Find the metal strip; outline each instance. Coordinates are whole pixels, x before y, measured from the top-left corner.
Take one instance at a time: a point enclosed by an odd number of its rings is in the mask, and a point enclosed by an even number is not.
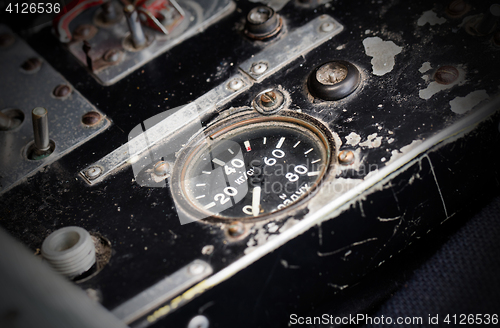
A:
[[[296,29],[287,35],[280,41],[267,47],[262,51],[250,59],[241,64],[239,68],[256,80],[260,81],[277,71],[287,64],[304,54],[317,47],[342,31],[343,27],[338,21],[327,15],[323,15]],[[262,73],[262,66],[258,67],[258,64],[268,66]]]
[[[201,260],[194,260],[194,261],[147,289],[127,301],[111,311],[119,319],[128,324],[145,315],[167,301],[173,298],[185,290],[212,274],[213,270],[209,264]]]
[[[132,159],[160,141],[176,132],[189,124],[198,120],[201,122],[200,118],[215,110],[217,106],[231,99],[237,95],[248,89],[251,85],[250,79],[242,74],[236,74],[225,83],[221,84],[193,102],[183,107],[176,112],[147,130],[147,142],[145,142],[145,133],[142,133],[95,163],[80,172],[81,176],[91,185],[95,184],[101,181],[115,169]],[[229,87],[233,83],[242,83],[233,88]]]

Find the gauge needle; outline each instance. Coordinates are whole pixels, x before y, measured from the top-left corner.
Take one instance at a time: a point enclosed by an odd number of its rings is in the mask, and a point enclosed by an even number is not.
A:
[[[261,188],[260,186],[256,186],[253,190],[252,201],[252,212],[253,216],[255,216],[259,215],[260,209]]]

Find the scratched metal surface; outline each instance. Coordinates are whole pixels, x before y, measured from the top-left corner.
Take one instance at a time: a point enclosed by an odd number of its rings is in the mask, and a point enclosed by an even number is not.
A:
[[[245,14],[254,4],[240,1],[236,11],[205,31],[155,59],[113,86],[101,86],[58,44],[47,28],[27,39],[30,45],[67,78],[78,91],[115,122],[109,129],[1,197],[1,226],[35,251],[50,232],[65,225],[78,225],[106,236],[112,243],[114,252],[108,267],[79,286],[98,290],[102,296],[102,304],[110,310],[196,258],[208,261],[216,272],[243,257],[249,239],[254,238],[258,230],[241,242],[227,244],[221,227],[199,223],[180,226],[168,188],[143,188],[134,183],[131,166],[125,167],[98,185],[90,187],[77,177],[78,172],[126,142],[131,129],[151,116],[194,100],[236,73],[239,65],[266,46],[264,42],[250,42],[241,32]],[[499,50],[490,43],[491,36],[470,36],[461,25],[464,17],[483,13],[488,6],[479,3],[460,19],[446,18],[444,5],[429,1],[369,3],[358,1],[334,1],[311,10],[290,1],[280,12],[290,30],[323,13],[331,15],[346,27],[341,34],[292,63],[232,101],[226,108],[248,105],[256,94],[269,87],[280,85],[291,94],[293,107],[324,121],[340,138],[344,147],[354,148],[363,165],[342,172],[342,178],[360,182],[373,170],[381,169],[394,158],[465,117],[457,105],[465,98],[473,105],[498,93]],[[359,202],[334,218],[312,228],[166,317],[149,317],[159,327],[183,324],[203,306],[216,326],[225,327],[237,321],[239,326],[280,326],[285,324],[289,313],[309,308],[322,299],[352,284],[361,276],[458,211],[490,188],[499,187],[498,158],[491,146],[498,142],[498,115],[472,133],[424,156],[384,183],[380,190],[360,198]],[[357,93],[337,102],[312,100],[305,87],[308,74],[315,66],[332,59],[348,60],[360,69],[363,80]],[[440,91],[425,99],[436,86],[431,82],[434,70],[443,65],[457,66],[465,78],[452,88]],[[365,47],[371,44],[382,46],[376,53],[386,55],[382,69],[374,67]],[[212,244],[216,250],[210,255],[201,255],[201,248]],[[438,17],[421,26],[430,14],[423,14],[431,9]],[[487,157],[492,169],[484,171],[484,161],[474,159]],[[293,219],[298,220],[306,213],[296,213]],[[387,72],[392,57],[396,62]]]

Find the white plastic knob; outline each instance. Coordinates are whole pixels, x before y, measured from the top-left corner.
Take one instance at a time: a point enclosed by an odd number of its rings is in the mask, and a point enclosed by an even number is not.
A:
[[[42,255],[57,272],[70,278],[76,277],[90,269],[96,261],[95,248],[93,241],[89,233],[84,228],[73,226],[69,226],[55,231],[48,236],[43,242],[41,250]]]

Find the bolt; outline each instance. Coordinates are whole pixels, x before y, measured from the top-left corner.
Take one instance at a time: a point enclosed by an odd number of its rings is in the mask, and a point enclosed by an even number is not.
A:
[[[442,66],[437,69],[434,75],[434,78],[437,83],[445,85],[448,85],[454,82],[458,79],[459,75],[459,73],[458,69],[452,66]]]
[[[334,28],[334,24],[330,22],[326,22],[322,24],[320,28],[322,32],[331,32]]]
[[[496,27],[498,19],[500,16],[500,4],[493,4],[486,13],[481,20],[475,27],[475,28],[480,34],[485,35],[486,35],[492,32],[495,27]]]
[[[63,84],[56,86],[56,87],[53,91],[54,98],[55,97],[61,99],[69,96],[71,92],[71,87],[65,84]]]
[[[449,16],[453,18],[457,18],[465,14],[469,9],[469,7],[467,3],[463,0],[452,0],[454,1],[450,2],[446,10],[446,12]]]
[[[268,7],[264,6],[261,6],[254,8],[249,12],[248,17],[248,21],[253,24],[262,24],[269,20],[272,15],[272,9]]]
[[[24,62],[21,66],[22,70],[27,73],[33,73],[37,72],[40,68],[42,64],[42,62],[39,58],[35,57],[31,58],[30,58]]]
[[[92,180],[97,178],[98,177],[102,174],[102,169],[99,167],[90,167],[85,173],[85,176],[86,174],[87,178],[92,179]]]
[[[199,263],[192,263],[188,268],[188,272],[192,275],[198,275],[202,274],[205,270],[205,266],[203,264]]]
[[[276,104],[277,96],[275,92],[273,91],[268,91],[263,94],[262,94],[260,98],[261,104],[265,107],[271,107]]]
[[[316,73],[316,77],[319,82],[324,85],[333,85],[342,81],[346,78],[348,74],[348,70],[346,66],[338,62],[330,62],[320,67]]]
[[[348,150],[344,150],[339,152],[338,157],[340,164],[345,165],[349,165],[353,163],[355,158],[354,154],[352,151]]]
[[[239,221],[234,221],[229,225],[228,230],[227,229],[229,235],[232,237],[237,237],[242,235],[245,231],[245,226]]]
[[[103,59],[108,62],[116,62],[120,59],[121,53],[118,49],[110,49],[105,52],[103,56]]]
[[[232,90],[236,91],[242,88],[243,86],[243,81],[240,79],[234,79],[228,83],[228,88]]]
[[[263,63],[256,63],[252,66],[251,71],[256,75],[260,75],[267,71],[268,67],[267,64]]]
[[[14,36],[12,34],[8,33],[3,33],[1,34],[0,35],[0,48],[6,48],[13,44],[15,40]]]
[[[203,315],[198,315],[194,317],[189,321],[187,328],[209,328],[209,320]]]
[[[78,26],[74,31],[73,34],[74,39],[77,40],[88,40],[95,36],[97,32],[97,28],[95,26],[88,24]]]
[[[170,166],[167,162],[163,161],[158,161],[154,166],[154,174],[160,177],[166,176],[169,172],[170,170]]]
[[[88,112],[82,116],[82,123],[87,126],[91,126],[95,125],[100,122],[101,118],[102,118],[100,113],[93,111],[89,111],[91,112]]]

